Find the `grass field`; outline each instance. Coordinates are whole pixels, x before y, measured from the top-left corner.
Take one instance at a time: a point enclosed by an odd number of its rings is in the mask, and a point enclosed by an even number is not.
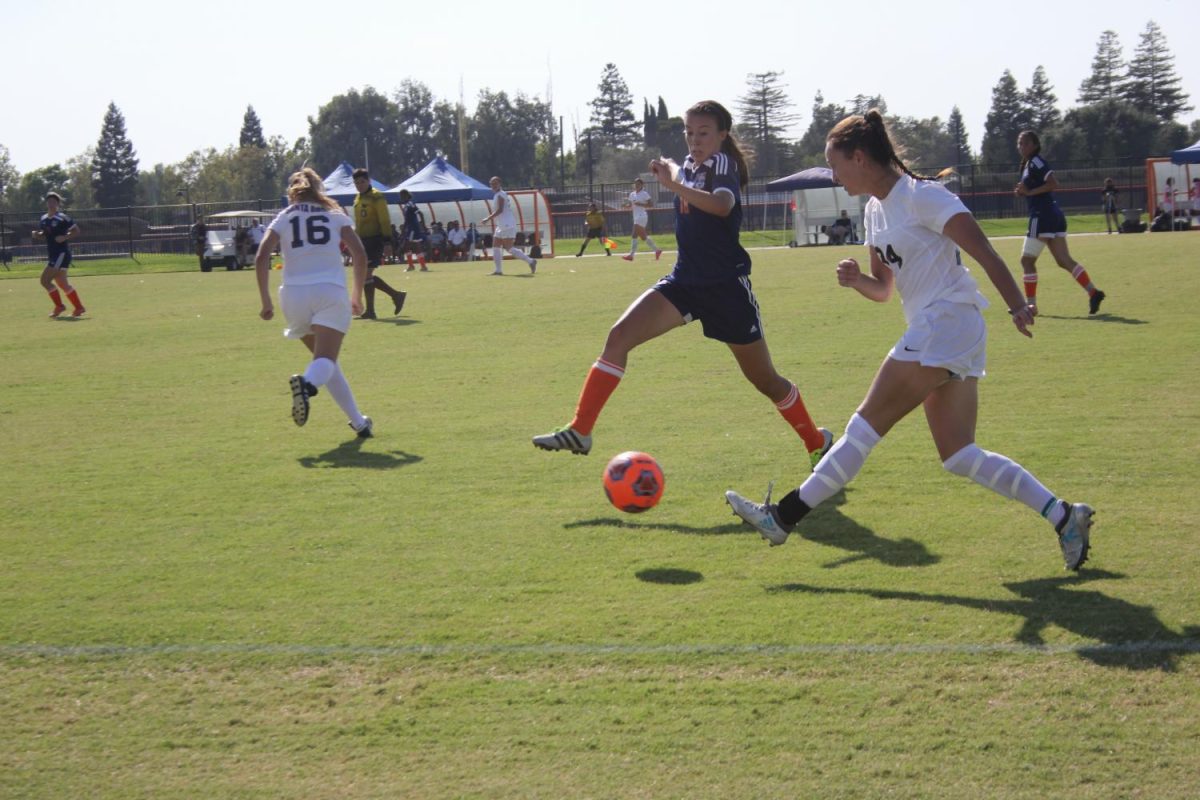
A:
[[[722,491],[795,486],[808,471],[796,436],[739,375],[728,352],[690,325],[638,350],[596,430],[589,458],[535,451],[528,438],[569,420],[581,380],[617,315],[667,264],[592,258],[546,260],[533,277],[485,278],[487,264],[436,265],[431,273],[382,272],[410,295],[402,318],[354,323],[341,362],[378,436],[359,443],[325,394],[302,430],[291,424],[286,377],[304,367],[303,349],[259,317],[253,272],[78,274],[85,319],[47,321],[48,303],[35,279],[0,281],[0,442],[8,472],[0,516],[0,797],[5,798],[831,798],[1158,798],[1195,796],[1200,764],[1200,608],[1196,603],[1200,462],[1199,235],[1072,237],[1071,248],[1109,295],[1101,315],[1088,318],[1085,294],[1044,257],[1035,339],[1018,336],[998,302],[986,312],[992,333],[977,441],[1025,464],[1054,491],[1097,507],[1093,558],[1079,575],[1065,573],[1051,529],[1030,510],[943,471],[919,414],[894,429],[843,496],[812,513],[786,547],[770,548],[729,514]],[[757,250],[753,276],[777,367],[798,383],[817,422],[840,432],[904,321],[897,302],[880,307],[836,286],[832,260],[850,249]],[[645,515],[624,516],[607,505],[599,481],[606,458],[628,448],[654,453],[667,474],[664,501]],[[1015,266],[1021,241],[996,245]]]

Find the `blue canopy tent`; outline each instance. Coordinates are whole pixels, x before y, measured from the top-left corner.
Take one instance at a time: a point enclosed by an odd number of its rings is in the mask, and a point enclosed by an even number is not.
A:
[[[359,192],[353,182],[352,174],[355,167],[344,161],[324,179],[325,193],[342,206],[352,206]],[[398,201],[395,192],[391,190],[384,184],[372,178],[371,183],[372,187],[384,193],[385,197],[390,204]]]
[[[796,191],[810,189],[831,188],[837,185],[833,178],[832,170],[827,167],[811,167],[782,178],[769,182],[766,187],[766,191]]]
[[[388,190],[392,194],[396,194],[403,189],[410,192],[415,202],[422,203],[430,203],[475,200],[490,200],[494,194],[489,187],[462,172],[438,156],[413,176]]]
[[[825,228],[833,223],[844,210],[848,212],[858,231],[862,231],[862,219],[863,199],[851,196],[834,180],[832,170],[827,167],[812,167],[770,182],[765,186],[768,192],[792,191],[793,195],[791,206],[793,214],[793,239],[790,245],[797,246],[802,243],[820,244],[822,237],[829,241]]]
[[[1173,151],[1171,157],[1172,164],[1189,164],[1200,163],[1200,140],[1194,144],[1188,147]]]

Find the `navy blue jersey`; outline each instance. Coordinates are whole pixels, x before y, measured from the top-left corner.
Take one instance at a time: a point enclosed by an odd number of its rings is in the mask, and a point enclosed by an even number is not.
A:
[[[45,214],[40,218],[39,227],[44,234],[48,249],[49,262],[55,262],[63,253],[70,255],[69,243],[60,243],[55,240],[57,236],[67,234],[76,224],[73,219],[64,213],[59,212],[54,215]]]
[[[407,241],[418,240],[422,240],[426,238],[426,233],[420,219],[419,213],[416,202],[411,200],[401,205],[404,222],[404,230],[402,231],[401,238]]]
[[[1046,161],[1039,155],[1035,155],[1026,162],[1020,179],[1026,189],[1036,189],[1044,185],[1052,170]],[[1034,196],[1027,196],[1029,214],[1036,215],[1058,207],[1052,191]]]
[[[727,191],[733,195],[735,202],[729,216],[722,217],[705,212],[691,206],[676,196],[675,201],[678,256],[671,278],[680,283],[693,284],[722,282],[751,272],[751,258],[739,242],[742,213],[739,176],[736,163],[724,153],[718,153],[698,166],[689,155],[680,171],[679,180],[686,186],[709,192]]]

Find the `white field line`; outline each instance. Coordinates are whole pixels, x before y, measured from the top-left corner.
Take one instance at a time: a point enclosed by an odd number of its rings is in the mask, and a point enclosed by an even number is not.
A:
[[[786,645],[774,644],[665,644],[661,645],[564,643],[526,644],[406,644],[382,646],[220,643],[206,644],[82,645],[0,644],[0,658],[36,657],[61,659],[85,657],[121,658],[164,655],[197,656],[252,655],[340,657],[476,656],[487,655],[647,656],[662,655],[711,656],[761,655],[765,656],[842,655],[894,656],[932,654],[965,655],[1015,654],[1021,655],[1193,653],[1200,653],[1200,639],[1178,639],[1105,643],[1049,645],[1010,643],[913,643],[897,644],[843,643]]]

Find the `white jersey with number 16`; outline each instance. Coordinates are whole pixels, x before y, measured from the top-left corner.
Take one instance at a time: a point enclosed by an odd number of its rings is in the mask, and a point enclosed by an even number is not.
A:
[[[340,211],[332,211],[320,205],[296,203],[283,210],[270,224],[269,229],[278,235],[284,263],[282,285],[301,285],[325,283],[346,287],[345,271],[341,251],[342,230],[353,224],[349,217]]]

